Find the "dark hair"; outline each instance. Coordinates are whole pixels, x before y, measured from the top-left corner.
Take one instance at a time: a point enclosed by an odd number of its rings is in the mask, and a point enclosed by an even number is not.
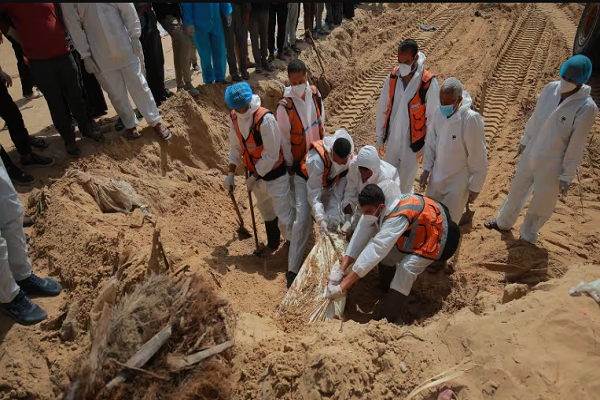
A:
[[[333,152],[340,157],[343,158],[347,157],[350,154],[351,150],[351,146],[352,148],[350,141],[345,138],[337,138],[333,145]]]
[[[385,196],[381,188],[376,184],[367,184],[359,194],[358,201],[360,206],[370,205],[375,206],[380,204],[385,203]]]
[[[413,39],[405,39],[399,44],[398,51],[398,52],[402,52],[406,50],[410,50],[414,58],[415,55],[416,56],[419,51],[418,45],[416,41]]]
[[[306,73],[307,69],[306,65],[302,60],[298,59],[293,59],[289,64],[287,69],[288,75],[292,73],[300,72],[302,73]]]

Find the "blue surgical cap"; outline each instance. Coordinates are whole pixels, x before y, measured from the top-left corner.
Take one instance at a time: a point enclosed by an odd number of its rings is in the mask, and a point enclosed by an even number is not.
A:
[[[587,57],[583,55],[575,55],[567,60],[562,66],[560,70],[560,76],[568,78],[579,84],[585,83],[590,77],[592,73],[592,64],[591,60]]]
[[[250,102],[252,98],[253,93],[251,88],[249,84],[245,82],[241,82],[233,85],[227,88],[225,92],[225,100],[230,109],[236,110],[241,109],[247,106]]]

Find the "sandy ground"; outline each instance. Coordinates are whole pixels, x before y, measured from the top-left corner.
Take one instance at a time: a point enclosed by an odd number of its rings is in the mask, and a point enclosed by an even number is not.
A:
[[[183,92],[160,107],[166,121],[173,127],[174,137],[170,144],[160,143],[151,131],[145,130],[142,140],[124,144],[113,131],[107,134],[110,142],[100,148],[86,139],[81,140],[84,157],[76,163],[66,158],[58,138],[46,152],[59,158],[56,167],[30,172],[40,179],[34,187],[17,188],[30,214],[36,214],[36,225],[29,229],[31,257],[36,271],[59,279],[66,290],[56,299],[35,299],[57,323],[24,328],[0,319],[0,398],[58,398],[76,375],[76,365],[88,356],[90,344],[90,310],[99,291],[114,272],[118,270],[120,297],[154,271],[153,226],[141,222],[141,213],[126,214],[104,213],[86,190],[73,179],[63,177],[65,171],[82,170],[93,175],[127,181],[141,194],[157,221],[172,276],[202,275],[232,306],[239,319],[234,354],[217,360],[227,371],[222,378],[233,390],[212,397],[199,391],[190,397],[181,396],[179,375],[172,374],[173,386],[166,388],[140,375],[117,398],[352,399],[402,399],[422,381],[470,359],[464,374],[449,382],[462,399],[596,399],[600,361],[595,330],[599,325],[598,307],[589,297],[571,298],[567,290],[582,280],[596,280],[600,255],[598,243],[600,213],[598,177],[598,123],[593,127],[579,175],[543,230],[537,247],[518,242],[518,227],[505,235],[483,228],[484,219],[494,216],[508,192],[517,162],[514,158],[518,140],[535,103],[535,97],[547,82],[558,78],[558,68],[570,54],[583,4],[387,4],[383,15],[368,5],[319,43],[331,92],[326,100],[328,132],[344,126],[353,136],[357,147],[375,142],[375,112],[383,81],[395,63],[396,44],[405,37],[415,37],[427,58],[426,67],[440,79],[458,76],[481,110],[481,84],[488,82],[484,114],[490,173],[477,203],[473,226],[464,227],[462,243],[448,270],[419,277],[400,320],[408,326],[370,322],[381,301],[375,270],[349,293],[343,325],[338,321],[310,325],[292,316],[278,317],[274,312],[285,292],[287,245],[261,259],[251,256],[254,240],[238,238],[233,208],[221,184],[227,161],[227,115],[222,86],[199,86],[201,95],[195,102]],[[10,89],[31,133],[55,138],[44,99],[23,102],[11,46],[1,45],[2,67],[13,76],[15,86]],[[286,82],[285,72],[252,76],[251,84],[267,107],[273,110]],[[74,342],[52,337],[72,303],[78,302],[80,332]],[[505,284],[517,282],[533,292],[521,299],[501,305]],[[313,49],[303,43],[300,57],[308,63],[312,77],[318,78],[322,72]],[[235,193],[247,227],[252,219],[240,176]],[[172,63],[168,36],[163,38],[167,80]],[[420,31],[418,22],[436,26],[436,32]],[[1,143],[11,149],[7,131],[0,134]],[[158,360],[147,368],[166,374]],[[424,391],[416,399],[435,399],[433,392]],[[210,345],[217,336],[211,335],[198,345]],[[266,241],[259,217],[259,239]],[[201,76],[194,75],[194,84],[201,84]]]

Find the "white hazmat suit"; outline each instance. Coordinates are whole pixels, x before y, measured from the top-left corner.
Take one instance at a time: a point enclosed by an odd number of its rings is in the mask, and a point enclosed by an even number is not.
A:
[[[325,166],[318,152],[314,148],[309,151],[306,161],[306,168],[308,175],[308,181],[296,173],[294,180],[296,203],[296,216],[293,227],[288,260],[288,270],[298,274],[310,234],[311,222],[311,211],[318,225],[324,221],[331,222],[330,229],[341,222],[342,218],[341,205],[347,183],[347,177],[342,177],[334,186],[323,188],[323,177]],[[352,139],[346,130],[338,130],[334,134],[323,139],[323,145],[331,160],[333,160],[332,153],[333,144],[339,138],[344,138],[351,142],[351,151],[346,165],[338,165],[333,162],[328,178],[332,179],[347,170],[354,160],[354,147]]]
[[[0,159],[0,303],[9,303],[16,297],[20,290],[16,282],[28,278],[32,272],[32,267],[28,255],[26,239],[23,227],[23,208],[20,200],[9,177],[5,167]]]
[[[450,211],[451,219],[456,222],[460,220],[470,191],[478,193],[482,190],[487,174],[487,156],[483,117],[477,112],[470,109],[472,100],[468,92],[463,91],[463,99],[459,109],[449,118],[445,117],[439,109],[434,114],[434,118],[431,125],[432,129],[428,132],[424,155],[423,170],[431,172],[430,180],[426,196],[444,204]]]
[[[417,67],[414,75],[405,87],[402,78],[398,75],[394,101],[390,117],[388,137],[384,160],[393,165],[399,170],[402,193],[413,193],[414,187],[414,181],[419,167],[418,154],[413,151],[410,146],[411,136],[408,104],[416,93],[422,78],[426,58],[423,52],[418,53]],[[376,123],[376,131],[378,138],[378,143],[382,143],[385,136],[384,127],[389,100],[389,87],[390,77],[388,76],[384,84],[379,101]],[[425,100],[426,104],[427,132],[435,112],[439,107],[439,86],[436,78],[432,78]]]
[[[91,57],[99,67],[100,73],[94,73],[101,86],[107,93],[126,129],[135,128],[138,122],[128,97],[128,91],[137,107],[150,126],[155,127],[162,119],[142,71],[142,63],[134,51],[131,39],[139,38],[141,34],[141,28],[137,13],[133,3],[62,3],[61,6],[66,26],[82,59]]]
[[[380,159],[377,149],[373,146],[363,146],[357,154],[356,161],[350,167],[347,177],[347,185],[344,192],[344,198],[342,202],[342,211],[349,205],[352,209],[352,220],[350,232],[354,231],[359,219],[362,214],[358,202],[358,195],[367,184],[378,184],[383,181],[390,180],[397,184],[400,188],[400,180],[398,170],[392,165]],[[372,173],[371,177],[365,182],[362,177],[358,167],[363,167],[369,169]]]
[[[287,173],[273,180],[267,181],[263,179],[258,179],[251,189],[257,200],[256,206],[259,210],[265,222],[274,220],[278,216],[278,226],[284,239],[290,241],[293,221],[293,210],[290,205],[291,199],[288,174]],[[263,177],[273,170],[279,158],[281,143],[281,136],[277,122],[272,114],[266,114],[263,118],[260,129],[264,147],[260,159],[256,162],[255,167],[258,174]],[[253,124],[254,114],[261,105],[261,101],[259,95],[253,95],[249,109],[246,113],[237,115],[239,129],[245,140],[249,137],[251,125]],[[232,123],[230,123],[229,137],[230,147],[229,162],[238,166],[242,158],[242,145]]]
[[[524,221],[520,229],[520,234],[523,239],[532,243],[536,242],[541,228],[550,218],[554,210],[559,193],[559,180],[571,183],[582,158],[587,136],[594,122],[598,109],[590,94],[591,90],[590,86],[584,85],[575,93],[559,104],[561,97],[560,81],[548,83],[539,96],[534,112],[526,124],[524,134],[519,142],[526,147],[520,158],[514,178],[508,195],[499,211],[496,221],[501,230],[511,229],[532,193],[533,195]]]
[[[389,181],[378,183],[385,195],[385,208],[377,222],[371,224],[361,217],[355,232],[344,254],[356,260],[352,269],[361,279],[379,263],[388,266],[396,266],[396,272],[389,288],[408,296],[415,280],[434,260],[424,258],[415,254],[406,254],[399,252],[396,245],[399,238],[409,226],[409,221],[404,217],[400,217],[387,219],[399,202],[401,197],[400,191],[395,182]]]

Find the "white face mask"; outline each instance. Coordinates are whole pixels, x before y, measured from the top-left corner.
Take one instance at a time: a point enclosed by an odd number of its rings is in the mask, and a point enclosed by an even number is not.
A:
[[[340,172],[346,169],[346,165],[344,164],[339,164],[334,161],[333,160],[332,166],[333,164],[333,170],[335,171],[336,175]]]
[[[305,93],[306,88],[306,84],[303,84],[299,85],[295,85],[291,87],[292,91],[293,92],[295,96],[300,97]]]
[[[371,226],[376,225],[378,221],[378,217],[374,216],[375,215],[363,215],[362,217],[365,223],[369,226]]]
[[[569,82],[561,78],[560,83],[561,89],[561,93],[567,93],[572,91],[576,89],[577,85],[575,83]]]
[[[397,66],[399,66],[399,72],[401,77],[404,77],[410,74],[413,70],[413,66],[411,64],[407,64],[401,63]]]

